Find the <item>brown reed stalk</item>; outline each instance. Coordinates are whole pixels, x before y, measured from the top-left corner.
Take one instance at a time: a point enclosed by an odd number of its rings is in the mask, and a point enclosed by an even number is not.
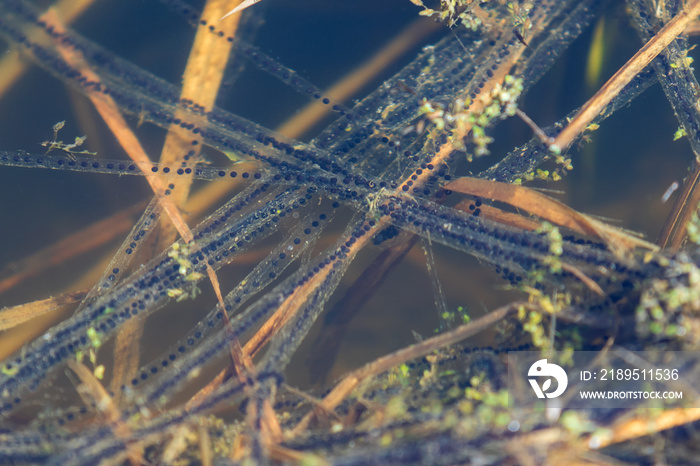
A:
[[[429,354],[436,350],[441,349],[470,337],[503,320],[518,311],[519,308],[532,309],[536,307],[531,304],[522,302],[515,302],[492,311],[485,315],[468,323],[449,331],[381,357],[345,375],[341,380],[320,402],[324,410],[333,410],[365,380],[369,378],[380,374],[400,364]],[[304,417],[291,431],[289,435],[293,437],[299,435],[305,431],[312,419],[313,411]]]
[[[700,15],[700,0],[692,0],[685,5],[684,9],[669,22],[602,86],[596,94],[588,100],[570,122],[557,136],[554,141],[555,150],[565,150],[573,142],[612,99],[660,53],[679,35],[683,32],[688,25]]]
[[[87,291],[82,290],[62,294],[49,298],[19,305],[0,309],[0,331],[4,331],[15,327],[57,309],[80,301],[87,295]]]
[[[0,58],[0,96],[4,95],[19,79],[27,71],[27,63],[21,60],[18,51],[11,51]],[[79,17],[93,4],[95,0],[58,0],[51,8],[55,10],[63,24],[69,24]]]
[[[200,104],[208,111],[213,108],[232,48],[232,42],[222,41],[204,28],[198,28],[183,76],[183,83],[180,97]],[[114,358],[115,362],[111,387],[119,403],[121,399],[121,389],[138,371],[140,359],[139,342],[143,333],[143,320],[133,319],[125,324],[115,338]],[[179,166],[186,154],[190,154],[192,164],[198,160],[201,144],[192,145],[192,135],[178,125],[170,125],[160,157],[160,163],[166,166]],[[172,186],[170,200],[181,209],[189,196],[193,175],[184,175],[166,175],[162,178]],[[213,22],[239,0],[208,0],[203,10],[201,18],[209,23]],[[175,223],[161,223],[159,231],[149,239],[151,246],[159,243],[169,245],[176,239],[173,227],[179,230]],[[219,24],[220,29],[230,37],[235,35],[241,15],[233,15]],[[212,268],[208,266],[208,275],[221,307],[225,309],[218,279]],[[189,238],[183,237],[187,242],[191,242],[191,234]]]

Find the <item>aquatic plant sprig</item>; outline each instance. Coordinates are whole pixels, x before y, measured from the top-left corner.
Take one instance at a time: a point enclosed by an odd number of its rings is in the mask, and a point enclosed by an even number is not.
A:
[[[96,153],[81,149],[79,150],[87,138],[87,136],[76,136],[73,143],[66,143],[58,140],[58,132],[65,126],[65,120],[53,125],[53,139],[49,141],[45,141],[40,144],[48,149],[46,149],[46,154],[52,151],[61,151],[66,153],[70,158],[74,158],[76,154],[87,155],[96,155]]]
[[[480,6],[489,0],[440,0],[440,6],[439,10],[435,10],[426,6],[422,0],[409,0],[415,5],[424,9],[418,13],[422,16],[433,17],[445,23],[450,27],[460,24],[471,30],[477,30],[484,20],[488,18],[488,14]]]
[[[463,139],[467,139],[476,146],[474,154],[478,157],[490,154],[487,147],[494,139],[486,134],[487,129],[499,120],[514,116],[517,108],[517,101],[523,89],[522,78],[517,78],[512,75],[506,75],[503,84],[497,83],[488,94],[480,94],[477,98],[482,101],[482,105],[478,106],[474,111],[470,111],[471,103],[469,99],[465,101],[460,98],[456,99],[450,106],[449,110],[445,110],[438,105],[435,107],[425,99],[418,113],[425,116],[438,132],[445,131],[450,131],[451,135],[448,139],[456,150],[467,150]],[[467,159],[472,162],[472,156],[468,152]],[[462,136],[468,134],[466,138]]]

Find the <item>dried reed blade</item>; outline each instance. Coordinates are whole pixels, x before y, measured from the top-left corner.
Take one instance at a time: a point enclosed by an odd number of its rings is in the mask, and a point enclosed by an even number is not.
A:
[[[7,330],[59,308],[78,302],[84,298],[87,294],[86,290],[64,293],[57,296],[11,307],[7,307],[0,309],[0,331]]]
[[[651,411],[652,415],[646,416],[640,415],[636,416],[632,419],[624,421],[612,426],[608,435],[599,435],[593,434],[584,438],[583,443],[590,448],[593,444],[598,449],[623,442],[661,432],[676,427],[692,423],[700,420],[700,408],[696,407],[682,407],[665,410],[659,413]]]
[[[624,65],[604,84],[594,96],[589,99],[570,122],[559,134],[555,139],[553,145],[560,150],[566,150],[576,138],[591,122],[612,99],[660,53],[679,35],[683,33],[687,26],[700,15],[700,0],[692,0],[685,5],[684,9],[669,22],[651,39]]]
[[[4,95],[12,86],[24,73],[27,69],[27,63],[21,60],[18,52],[14,51],[9,51],[0,61],[0,95]],[[64,24],[69,24],[79,17],[96,0],[59,0],[51,7],[61,19]]]
[[[691,172],[685,179],[683,185],[662,229],[657,240],[657,244],[663,248],[666,248],[673,252],[677,252],[685,239],[687,226],[693,213],[697,210],[700,203],[700,163],[694,162]]]
[[[104,417],[108,424],[112,425],[112,429],[118,438],[127,439],[131,436],[131,430],[121,417],[121,413],[106,390],[89,369],[85,365],[72,360],[68,360],[68,366],[78,377],[81,383],[78,387],[78,392],[84,400],[87,405],[95,404]],[[140,465],[144,463],[143,452],[138,446],[130,446],[127,451],[127,455],[132,465]]]
[[[243,0],[239,5],[227,12],[224,16],[220,17],[220,22],[231,16],[241,12],[245,9],[256,4],[262,0]]]
[[[198,103],[207,111],[213,108],[232,48],[232,42],[222,40],[205,28],[198,28],[183,76],[183,84],[180,97]],[[139,341],[143,333],[143,321],[135,319],[126,324],[118,334],[114,353],[115,361],[115,376],[112,381],[112,390],[117,394],[121,393],[121,387],[138,372],[140,348]],[[199,157],[201,144],[192,145],[192,136],[188,131],[178,125],[170,125],[160,157],[160,163],[167,166],[179,166],[186,154],[190,154],[191,163],[195,163]],[[162,177],[174,186],[170,200],[181,209],[188,198],[192,181],[192,175],[176,175]],[[231,0],[208,0],[204,7],[201,19],[210,24],[220,17],[230,4]],[[148,240],[154,245],[158,243],[171,244],[175,239],[174,222],[162,224],[158,234],[153,236]],[[235,36],[240,16],[235,15],[220,23],[220,30],[230,37]],[[221,309],[225,311],[225,307],[218,278],[212,268],[208,266],[207,272]],[[231,352],[236,353],[239,346],[236,341]],[[234,363],[238,359],[232,355]],[[185,115],[177,115],[180,119]]]
[[[47,268],[59,265],[68,260],[105,244],[122,234],[129,231],[138,215],[146,206],[146,202],[139,202],[133,206],[118,212],[110,217],[96,222],[56,242],[52,245],[42,249],[4,268],[0,275],[6,275],[0,282],[0,293],[12,288],[26,279],[35,276]]]
[[[136,137],[130,129],[112,98],[106,95],[94,91],[89,93],[88,97],[96,108],[98,112],[128,155],[137,165],[143,173],[149,173],[150,159]],[[160,176],[147,176],[146,179],[154,192],[163,210],[170,218],[180,234],[186,242],[192,241],[193,235],[173,201],[164,194],[166,190],[166,184]],[[58,41],[56,45],[57,50],[68,63],[80,70],[86,78],[96,82],[100,81],[98,76],[90,70],[85,68],[84,63],[78,53],[61,45]],[[41,17],[43,21],[53,26],[54,30],[61,33],[66,31],[56,16],[54,12],[50,11]]]
[[[427,355],[434,351],[453,344],[470,337],[513,314],[521,307],[529,309],[535,308],[531,303],[515,302],[505,306],[501,307],[481,317],[454,329],[381,357],[347,374],[323,399],[321,403],[325,410],[333,410],[363,381],[370,377],[378,375],[397,365],[413,359]],[[309,413],[290,431],[289,436],[294,437],[299,435],[306,430],[312,419],[313,413]]]
[[[180,98],[195,102],[203,107],[206,112],[213,108],[227,65],[233,43],[222,39],[206,28],[200,27],[197,31],[183,75],[183,82]],[[189,151],[195,151],[190,160],[194,163],[198,159],[201,145],[192,145],[193,136],[190,131],[176,125],[170,125],[160,157],[160,163],[167,166],[178,166]],[[168,180],[176,186],[171,197],[182,208],[189,195],[189,190],[192,180],[192,175],[171,175]],[[236,0],[208,0],[203,9],[201,19],[212,25]],[[218,24],[216,28],[229,37],[234,37],[240,20],[240,15],[235,15]],[[183,114],[176,114],[176,118],[182,118]]]
[[[186,451],[188,447],[188,437],[193,433],[187,424],[180,424],[171,429],[171,438],[166,444],[160,457],[160,461],[164,464],[170,466],[178,464],[178,460]]]
[[[200,454],[200,458],[202,466],[212,466],[213,462],[211,441],[208,430],[204,425],[200,424],[198,430],[199,448]]]
[[[508,212],[493,206],[483,204],[479,206],[480,212],[479,216],[507,225],[527,231],[534,231],[542,226],[537,222],[521,215],[514,213]],[[469,213],[473,211],[469,207],[473,205],[473,202],[464,200],[456,204],[454,208]]]
[[[606,224],[579,212],[556,200],[534,190],[521,186],[469,177],[462,177],[446,185],[446,189],[484,198],[500,201],[525,210],[555,224],[568,228],[580,234],[598,237],[609,245],[611,249],[619,254],[623,254],[638,246],[654,251],[658,250],[658,246],[628,234],[619,229]]]

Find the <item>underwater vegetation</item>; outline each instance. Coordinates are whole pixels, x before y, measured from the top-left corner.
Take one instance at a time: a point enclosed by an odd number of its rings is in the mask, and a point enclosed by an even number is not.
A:
[[[516,409],[508,406],[506,352],[517,350],[552,352],[696,351],[699,345],[700,275],[697,250],[700,240],[700,110],[690,42],[699,27],[700,1],[483,1],[291,2],[264,0],[222,20],[239,2],[162,0],[145,2],[0,0],[0,35],[7,48],[0,65],[3,218],[0,311],[0,462],[15,464],[235,464],[239,463],[390,464],[688,463],[696,456],[698,401],[630,410]],[[581,213],[579,206],[598,207],[617,192],[617,209],[598,211],[624,220],[619,224]]]

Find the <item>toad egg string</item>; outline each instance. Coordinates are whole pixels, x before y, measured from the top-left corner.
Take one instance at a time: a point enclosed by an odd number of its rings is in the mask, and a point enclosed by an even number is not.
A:
[[[155,122],[163,125],[178,124],[201,136],[215,147],[235,150],[263,161],[267,166],[295,173],[298,179],[300,171],[316,170],[318,175],[308,177],[323,189],[332,179],[354,180],[354,184],[361,189],[342,190],[332,186],[328,189],[331,194],[340,194],[340,199],[357,199],[372,186],[395,188],[396,183],[382,181],[378,183],[360,175],[352,175],[347,164],[339,165],[326,156],[318,153],[309,148],[300,148],[285,141],[277,135],[266,135],[265,130],[252,123],[217,109],[207,113],[194,102],[181,101],[173,87],[135,68],[73,33],[58,33],[39,19],[25,5],[9,1],[13,12],[30,23],[43,28],[48,34],[61,40],[64,46],[69,46],[81,52],[103,76],[104,83],[87,83],[77,70],[65,71],[66,64],[50,50],[37,44],[29,44],[30,49],[41,56],[41,63],[65,79],[66,77],[84,91],[94,90],[108,93],[126,110],[135,113],[143,112]],[[185,107],[196,115],[203,116],[210,125],[202,123],[203,127],[166,115],[175,113],[163,106],[163,99],[172,106]],[[508,37],[503,48],[497,44],[490,42],[490,50],[494,48],[495,66],[508,54],[508,47],[514,40]],[[432,170],[431,165],[418,156],[412,155],[413,162],[420,165],[408,168],[417,176],[417,171]],[[427,177],[427,184],[437,184],[440,179],[450,180],[443,166],[438,166],[434,176]],[[29,40],[17,30],[8,25],[5,32],[22,45]],[[430,188],[415,186],[410,191],[415,195],[428,196],[432,192]],[[483,71],[483,77],[472,81],[473,89],[480,89],[490,74]],[[296,163],[285,162],[283,152],[304,163],[301,167]],[[262,155],[269,153],[271,149],[277,149],[275,156]],[[151,103],[150,93],[161,101]],[[324,170],[341,176],[326,176]],[[403,188],[408,189],[413,181],[409,180]],[[391,174],[384,173],[383,178],[392,178]],[[320,139],[314,142],[316,146],[321,146]],[[304,169],[306,163],[311,163],[312,167]],[[212,125],[213,132],[204,128]],[[137,100],[131,95],[140,95]],[[232,129],[236,134],[229,136]],[[187,168],[177,168],[186,172]],[[350,121],[351,114],[345,118]]]
[[[110,292],[89,303],[82,312],[56,326],[46,334],[47,338],[37,339],[27,347],[27,351],[4,365],[4,373],[0,378],[0,389],[5,395],[0,411],[2,415],[19,403],[19,394],[28,389],[33,391],[47,374],[47,370],[89,345],[89,340],[84,332],[92,326],[102,337],[107,338],[125,321],[139,314],[150,314],[163,306],[169,300],[168,289],[189,289],[204,277],[207,264],[215,270],[232,260],[235,256],[278,228],[281,217],[307,206],[307,198],[311,194],[299,195],[297,187],[283,189],[260,208],[239,216],[234,216],[271,189],[269,184],[259,182],[236,196],[213,215],[211,221],[193,231],[196,247],[191,250],[187,258],[192,267],[181,274],[181,265],[166,251],[144,268],[132,274]],[[196,272],[196,278],[189,279]]]
[[[323,91],[309,81],[300,76],[293,70],[285,66],[262,51],[258,48],[239,37],[227,36],[224,32],[217,28],[216,24],[211,24],[201,18],[201,12],[186,3],[179,0],[158,0],[172,11],[185,18],[191,26],[204,28],[221,39],[232,43],[234,51],[239,52],[258,68],[282,82],[301,94],[310,97],[327,106],[333,111],[341,115],[347,114],[350,110],[343,105],[335,102],[328,97],[323,95]]]
[[[7,0],[0,2],[0,32],[35,57],[41,65],[82,92],[90,94],[101,93],[108,95],[125,111],[167,128],[175,124],[193,133],[193,145],[199,144],[198,137],[211,146],[227,152],[231,151],[263,162],[268,169],[275,170],[296,177],[314,174],[313,180],[322,187],[328,187],[331,179],[352,181],[361,191],[366,191],[374,182],[339,165],[334,158],[307,145],[282,137],[254,123],[219,109],[214,109],[208,112],[194,102],[180,99],[175,87],[114,56],[100,47],[70,32],[58,33],[49,25],[39,19],[36,12],[22,2]],[[83,57],[100,76],[101,82],[91,81],[64,60],[57,51],[33,41],[20,30],[22,26],[38,27],[64,46],[80,52]],[[340,198],[359,199],[361,192],[357,189],[331,188]]]
[[[329,218],[325,213],[317,214],[309,214],[292,231],[288,238],[273,249],[224,299],[225,308],[231,319],[231,327],[236,329],[237,336],[268,314],[258,314],[259,307],[252,306],[240,313],[237,312],[252,295],[267,287],[308,248],[314,243],[314,239],[320,234]],[[179,386],[178,380],[174,380],[172,370],[157,378],[153,376],[176,361],[177,372],[183,376],[214,359],[202,358],[200,354],[191,355],[192,350],[203,348],[202,343],[207,341],[208,354],[224,353],[231,341],[230,336],[225,334],[230,329],[222,329],[223,315],[218,305],[210,311],[208,315],[189,332],[187,336],[151,363],[141,369],[138,376],[131,381],[132,388],[146,386],[146,381],[151,387],[166,386],[162,389],[152,388],[153,394],[144,394],[142,398],[147,402],[156,401]],[[214,331],[223,332],[212,336]]]
[[[117,252],[110,261],[102,276],[93,287],[79,305],[75,313],[80,313],[84,307],[94,299],[103,294],[109,289],[113,288],[120,280],[133,259],[135,251],[141,246],[157,224],[160,217],[160,205],[157,197],[154,197],[132,229],[127,238],[122,244]]]
[[[102,83],[91,83],[53,51],[31,41],[18,30],[15,23],[0,24],[0,28],[15,41],[31,50],[42,65],[85,92],[103,92],[108,94],[125,110],[135,114],[144,115],[147,119],[163,126],[177,124],[204,138],[207,143],[223,150],[233,150],[260,160],[270,167],[297,173],[318,167],[322,170],[314,179],[319,184],[333,177],[325,175],[324,171],[340,176],[354,178],[357,185],[366,188],[368,183],[378,185],[362,175],[351,175],[348,164],[338,165],[332,158],[307,146],[303,146],[275,135],[253,123],[217,109],[206,112],[194,102],[180,100],[174,87],[113,56],[99,47],[71,32],[59,33],[42,21],[23,3],[6,0],[10,7],[9,15],[39,27],[60,41],[62,45],[79,51],[101,76]],[[508,48],[514,39],[504,39],[505,46],[490,44],[496,65],[508,54]],[[174,116],[176,107],[182,111],[183,107],[193,113],[189,122]],[[483,71],[483,76],[471,81],[474,89],[480,89],[489,74]],[[359,198],[360,190],[349,190],[340,196],[345,199]],[[427,188],[415,188],[412,193],[425,196]],[[420,164],[421,158],[413,155],[413,161]],[[314,143],[317,147],[322,147],[321,140],[317,139]],[[347,115],[344,120],[354,121],[355,117]],[[451,88],[452,92],[458,87],[453,81]],[[205,117],[196,119],[196,123],[191,122],[193,117]],[[356,127],[364,127],[361,121]],[[370,97],[369,102],[378,100]],[[430,60],[426,55],[422,60]],[[288,155],[297,161],[292,162]],[[271,149],[276,151],[270,156]]]
[[[687,39],[681,35],[668,45],[651,63],[657,77],[678,120],[680,128],[684,129],[686,137],[696,157],[700,159],[700,114],[697,107],[697,97],[700,87],[692,66],[692,58],[688,57],[689,47]],[[633,24],[642,40],[647,41],[656,34],[663,25],[659,18],[657,18],[655,9],[648,3],[636,1],[629,2]],[[669,17],[673,17],[682,6],[681,3],[670,2],[663,7],[669,10]]]
[[[248,170],[236,170],[229,168],[202,165],[173,167],[153,162],[149,163],[146,173],[143,173],[135,163],[129,160],[106,159],[91,157],[80,157],[65,155],[41,154],[32,154],[22,151],[11,152],[3,150],[0,154],[0,165],[13,167],[30,168],[39,168],[103,174],[147,176],[172,176],[191,175],[194,179],[212,181],[239,177],[243,179],[258,179],[262,178],[262,173]]]

